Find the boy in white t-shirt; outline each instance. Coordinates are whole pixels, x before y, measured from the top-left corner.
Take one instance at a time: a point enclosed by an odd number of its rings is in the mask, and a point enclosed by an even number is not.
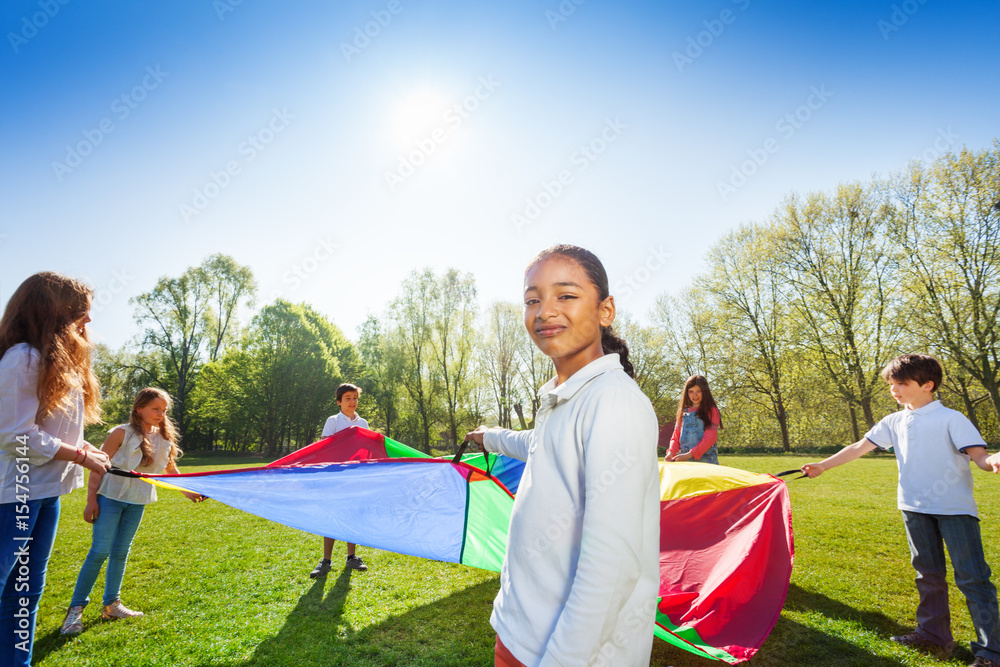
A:
[[[368,428],[368,422],[356,413],[361,389],[353,384],[345,383],[338,386],[336,393],[336,401],[340,409],[339,413],[328,418],[322,432],[322,437],[325,438],[352,426]],[[327,574],[331,569],[332,550],[335,540],[324,536],[323,558],[310,574],[311,579]],[[360,571],[366,571],[367,567],[360,557],[356,556],[356,545],[352,543],[347,543],[347,566]]]
[[[894,450],[899,471],[898,508],[902,511],[920,600],[916,611],[917,629],[905,635],[891,637],[892,641],[930,653],[943,660],[950,657],[954,643],[951,635],[944,546],[951,559],[957,585],[965,596],[977,637],[971,645],[975,660],[971,667],[998,667],[1000,663],[1000,623],[996,589],[990,580],[991,570],[985,561],[969,463],[970,459],[985,471],[1000,472],[1000,456],[988,457],[985,442],[973,424],[962,414],[943,405],[933,397],[944,376],[939,361],[927,355],[907,354],[894,359],[881,372],[894,399],[906,408],[884,417],[862,439],[821,462],[802,466],[802,472],[812,478],[835,466],[851,461],[875,449]]]

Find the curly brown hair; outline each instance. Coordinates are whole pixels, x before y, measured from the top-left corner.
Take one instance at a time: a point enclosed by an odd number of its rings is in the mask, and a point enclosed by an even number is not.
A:
[[[13,293],[0,320],[0,358],[10,348],[20,343],[26,343],[40,353],[37,393],[39,404],[36,420],[40,420],[69,408],[71,393],[76,390],[82,391],[84,399],[84,423],[100,423],[100,393],[98,381],[91,367],[92,346],[82,321],[88,316],[94,291],[84,282],[53,272],[41,272],[28,277]]]

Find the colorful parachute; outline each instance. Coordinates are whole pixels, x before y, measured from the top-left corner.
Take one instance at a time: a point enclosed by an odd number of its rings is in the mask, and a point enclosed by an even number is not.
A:
[[[505,457],[469,454],[459,463],[433,457],[366,429],[350,428],[260,468],[146,477],[157,485],[194,491],[252,514],[312,533],[400,553],[499,571],[504,557],[510,513],[524,463]],[[734,663],[750,659],[763,644],[779,616],[788,588],[793,554],[790,507],[784,483],[774,477],[703,463],[661,463],[661,581],[654,633],[663,640],[703,657]]]
[[[499,571],[503,562],[513,496],[501,483],[468,464],[429,458],[417,450],[365,429],[351,428],[297,451],[266,466],[248,469],[147,477],[149,481],[163,487],[193,491],[257,516],[305,531],[394,552]]]
[[[661,581],[654,634],[663,640],[702,656],[734,664],[751,659],[774,627],[787,595],[794,553],[789,497],[784,483],[773,477],[705,463],[661,463]]]

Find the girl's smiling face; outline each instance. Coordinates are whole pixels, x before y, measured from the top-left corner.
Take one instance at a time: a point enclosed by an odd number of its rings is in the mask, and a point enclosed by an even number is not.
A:
[[[687,394],[692,406],[700,406],[702,400],[703,394],[701,387],[697,385],[692,385],[688,390]]]
[[[601,326],[610,326],[614,319],[615,309],[612,296],[600,301],[598,290],[582,267],[574,260],[561,255],[552,255],[530,266],[525,275],[524,310],[525,325],[535,345],[554,362],[560,384],[582,367],[604,355],[601,340]]]

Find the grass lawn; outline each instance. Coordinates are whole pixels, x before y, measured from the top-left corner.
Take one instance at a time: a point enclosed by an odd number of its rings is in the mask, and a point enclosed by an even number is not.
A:
[[[80,636],[64,639],[58,632],[79,570],[90,544],[90,527],[81,520],[85,492],[79,490],[63,498],[63,512],[40,611],[35,650],[37,666],[186,665],[197,666],[316,665],[492,665],[494,635],[488,621],[500,576],[494,573],[359,547],[369,572],[335,569],[326,579],[310,580],[307,575],[321,555],[321,539],[211,502],[194,505],[178,493],[159,490],[160,500],[148,508],[133,547],[122,591],[123,603],[147,613],[143,619],[110,623],[99,621],[103,577],[98,579]],[[963,665],[973,661],[967,645],[973,634],[963,599],[952,582],[953,631],[962,648],[951,663],[941,663],[888,642],[889,636],[913,627],[916,596],[902,521],[895,507],[895,462],[889,457],[863,459],[814,479],[790,480],[797,556],[788,598],[775,630],[751,664],[758,667],[808,665],[838,666]],[[1000,479],[974,470],[988,562],[1000,566]],[[725,464],[765,473],[791,469],[817,457],[773,456],[723,456]],[[698,658],[656,640],[651,664],[666,667],[720,664]],[[260,464],[260,460],[208,459],[191,455],[181,460],[183,472]],[[336,544],[335,565],[344,558],[344,545]]]

